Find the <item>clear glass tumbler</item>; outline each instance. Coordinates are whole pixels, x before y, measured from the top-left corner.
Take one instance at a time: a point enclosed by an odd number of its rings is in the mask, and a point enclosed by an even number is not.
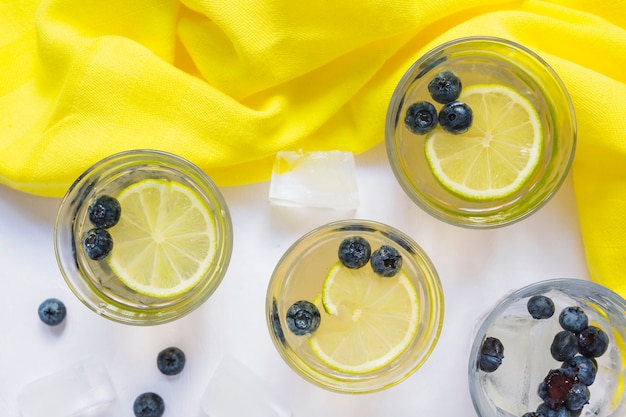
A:
[[[606,287],[581,279],[562,278],[537,282],[506,295],[479,321],[469,356],[468,369],[469,388],[476,413],[482,417],[518,417],[548,405],[555,412],[560,408],[572,407],[569,393],[573,384],[583,382],[589,394],[588,403],[557,415],[612,417],[624,416],[626,412],[626,393],[623,388],[626,375],[626,300]],[[563,327],[560,314],[572,308],[581,310],[587,319],[581,328]],[[546,297],[553,302],[552,315],[538,314],[539,308],[529,308],[529,300],[535,296]],[[588,341],[601,337],[588,338],[595,333],[582,329],[592,327],[601,330],[606,336],[603,342],[607,350],[590,350]],[[578,373],[582,366],[571,367],[580,359],[587,363],[595,363],[595,378],[583,377]],[[493,347],[496,339],[500,341],[500,354]],[[552,391],[549,397],[545,397],[546,387]],[[575,370],[575,374],[567,373],[563,369]],[[571,354],[578,359],[570,361]],[[488,361],[481,365],[481,358]],[[533,302],[537,306],[546,304]]]
[[[90,309],[102,316],[121,323],[137,325],[152,325],[172,321],[199,307],[217,288],[225,274],[231,256],[233,241],[232,224],[227,206],[217,187],[199,168],[179,156],[155,150],[133,150],[112,155],[94,164],[74,182],[62,200],[55,223],[54,238],[57,261],[63,276],[73,293]],[[116,198],[125,195],[118,224],[95,227],[90,216],[90,207],[101,195]],[[114,244],[111,252],[102,257],[91,254],[86,248],[88,235],[97,240],[94,229],[105,229]],[[188,272],[193,285],[179,286],[180,290],[165,288],[172,282],[151,282],[146,270],[161,273],[173,282],[182,281]],[[190,230],[198,226],[199,232],[181,236],[170,233],[171,229],[182,229],[181,223]],[[204,254],[202,259],[191,259],[190,252]],[[170,231],[163,226],[164,221],[170,221]],[[151,256],[145,256],[144,250],[151,250]],[[131,242],[119,242],[122,236]],[[135,215],[132,220],[128,218],[130,211]],[[106,246],[99,241],[95,246]],[[163,248],[169,245],[177,249]]]
[[[309,232],[294,243],[286,252],[276,266],[268,287],[266,302],[267,322],[272,341],[287,364],[305,379],[328,390],[347,393],[357,393],[377,391],[393,386],[410,376],[425,362],[436,344],[440,333],[444,314],[443,293],[436,270],[423,250],[407,235],[387,225],[365,220],[345,220],[327,224]],[[370,249],[363,265],[353,269],[345,267],[339,260],[339,248],[342,243],[355,240],[368,243]],[[372,266],[382,257],[383,248],[402,257],[394,276],[378,276]],[[299,325],[307,320],[306,315],[312,311],[315,324],[308,330]],[[390,266],[394,261],[386,258],[381,265]],[[300,317],[294,307],[303,305]]]
[[[522,45],[503,39],[488,37],[469,37],[450,41],[429,51],[411,66],[396,87],[388,108],[385,133],[387,154],[395,176],[406,193],[417,205],[436,218],[455,225],[473,228],[486,228],[502,226],[524,219],[546,204],[560,187],[568,174],[574,156],[576,141],[576,124],[573,106],[565,87],[553,69],[538,55]],[[479,114],[480,109],[473,109],[474,125],[477,119],[491,117],[486,123],[498,128],[495,120],[505,109],[489,103],[496,91],[505,91],[519,105],[536,115],[532,118],[534,128],[521,135],[542,137],[537,142],[535,156],[527,156],[527,149],[520,152],[520,158],[533,158],[525,170],[519,169],[519,177],[509,190],[490,194],[488,190],[479,195],[464,193],[464,186],[446,187],[445,175],[438,173],[439,164],[456,165],[457,181],[470,170],[468,161],[475,156],[474,150],[464,155],[460,152],[448,160],[431,164],[426,151],[429,136],[441,130],[444,105],[434,101],[429,85],[438,76],[447,72],[455,74],[461,82],[460,96],[454,102],[463,101],[465,94],[478,88],[485,92],[482,104],[494,113],[484,117]],[[432,132],[417,134],[408,127],[406,121],[412,105],[421,102],[433,103],[434,119],[439,122]],[[483,135],[482,131],[472,125],[466,133],[454,134],[448,144],[450,148],[442,151],[448,153],[468,137]],[[480,170],[475,167],[474,179],[485,183],[485,172],[494,169],[488,166]],[[512,173],[499,168],[491,173],[491,179],[509,181],[503,177]],[[487,133],[479,147],[491,140]],[[442,86],[451,80],[438,79]],[[492,147],[487,152],[498,153],[498,149]],[[452,121],[458,113],[446,116]],[[441,103],[451,99],[443,96]],[[424,122],[424,113],[418,113]]]

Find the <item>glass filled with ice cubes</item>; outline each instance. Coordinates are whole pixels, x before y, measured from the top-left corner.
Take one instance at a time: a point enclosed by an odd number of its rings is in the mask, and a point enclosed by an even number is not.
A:
[[[626,301],[621,296],[601,285],[581,279],[561,278],[538,282],[508,294],[479,321],[471,348],[468,367],[469,388],[476,414],[483,417],[526,417],[547,416],[616,417],[626,415],[626,393],[624,389],[625,378]]]

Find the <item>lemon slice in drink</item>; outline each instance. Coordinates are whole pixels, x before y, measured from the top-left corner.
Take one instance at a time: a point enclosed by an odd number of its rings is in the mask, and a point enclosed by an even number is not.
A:
[[[510,88],[500,85],[485,85],[471,86],[463,90],[459,100],[469,105],[473,112],[473,123],[468,131],[457,135],[448,133],[441,129],[433,130],[426,139],[425,150],[426,158],[434,176],[442,186],[451,192],[466,199],[481,201],[508,197],[519,191],[529,179],[539,164],[543,147],[543,140],[540,120],[536,109],[529,101]]]
[[[319,359],[331,368],[348,373],[367,373],[383,368],[391,363],[403,353],[411,343],[417,333],[418,321],[418,303],[416,290],[412,282],[402,270],[393,277],[386,278],[378,276],[368,266],[358,269],[348,269],[338,262],[329,271],[324,281],[321,300],[323,308],[320,326],[310,337],[309,342],[312,350]]]
[[[139,293],[158,298],[172,297],[183,293],[196,285],[202,280],[213,261],[216,251],[216,225],[209,208],[192,189],[180,183],[161,179],[147,179],[138,182],[122,190],[117,198],[122,208],[120,219],[117,225],[109,229],[115,246],[107,259],[112,270],[125,285]]]

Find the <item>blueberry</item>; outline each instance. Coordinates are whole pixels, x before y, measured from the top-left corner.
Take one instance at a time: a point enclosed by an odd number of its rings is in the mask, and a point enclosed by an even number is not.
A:
[[[109,254],[113,247],[113,241],[110,234],[104,229],[99,228],[95,228],[88,231],[83,241],[83,249],[89,258],[95,260],[102,260]]]
[[[562,406],[555,409],[551,409],[546,403],[539,405],[536,411],[536,417],[571,417],[570,412],[566,407]]]
[[[579,333],[588,326],[588,317],[580,307],[576,306],[571,306],[563,309],[559,316],[559,322],[562,328],[566,330],[570,331],[574,333]]]
[[[524,414],[523,413],[522,417],[543,417],[541,416],[535,412],[528,412]]]
[[[504,349],[503,345],[499,339],[494,337],[486,337],[481,346],[480,353],[479,351],[478,365],[479,369],[485,372],[494,372],[501,364],[504,357]]]
[[[272,325],[274,333],[280,342],[284,345],[286,345],[286,341],[283,330],[281,325],[279,316],[278,312],[277,303],[275,298],[273,298],[272,303],[272,310],[271,317]]]
[[[305,335],[314,332],[319,327],[320,321],[320,313],[317,307],[313,304],[305,300],[302,300],[295,303],[289,307],[286,317],[287,327],[296,335]]]
[[[443,104],[451,102],[457,99],[461,92],[462,85],[458,76],[450,71],[443,71],[436,75],[428,84],[428,89],[431,96],[436,102]]]
[[[604,354],[608,347],[609,339],[607,334],[599,328],[594,326],[589,326],[582,330],[578,335],[578,348],[581,354],[591,357],[598,357]]]
[[[94,200],[88,207],[88,215],[91,222],[95,227],[102,228],[108,228],[114,226],[119,220],[121,213],[121,206],[117,199],[107,195],[103,195]]]
[[[63,322],[66,316],[67,312],[66,307],[63,302],[58,299],[54,298],[48,298],[41,303],[38,308],[38,314],[41,321],[47,325],[52,326],[56,326]]]
[[[370,261],[373,271],[377,274],[383,277],[391,277],[397,274],[402,266],[402,257],[396,249],[387,245],[382,245],[380,248],[373,252]]]
[[[354,269],[362,267],[368,263],[371,255],[371,247],[367,240],[358,236],[350,237],[345,239],[340,243],[338,251],[338,257],[342,264],[348,268]]]
[[[562,368],[550,370],[547,375],[538,387],[538,395],[549,408],[555,410],[564,405],[570,389],[576,382],[573,374],[567,370]],[[537,409],[538,413],[541,410]]]
[[[465,103],[457,101],[453,101],[444,105],[439,113],[438,120],[442,128],[449,133],[454,134],[459,134],[467,131],[471,126],[473,119],[473,113],[471,108]]]
[[[581,355],[577,355],[567,360],[563,363],[562,368],[569,369],[573,371],[578,381],[588,386],[592,385],[595,380],[596,375],[597,371],[597,365],[594,359]]]
[[[556,334],[551,345],[550,350],[553,358],[558,361],[564,361],[573,357],[578,353],[578,342],[577,338],[575,334],[567,330],[563,330]]]
[[[549,318],[554,314],[555,308],[553,301],[548,297],[541,295],[536,295],[531,297],[530,297],[527,303],[527,308],[532,317],[536,319],[545,319]]]
[[[424,135],[436,127],[438,121],[436,109],[432,103],[424,101],[420,101],[412,104],[408,107],[405,116],[405,126],[413,133],[419,135]]]
[[[579,410],[583,408],[585,404],[589,403],[590,396],[590,392],[586,385],[582,383],[575,383],[570,389],[567,398],[565,402],[565,406],[570,410]]]
[[[136,397],[133,406],[133,412],[136,417],[159,417],[163,416],[165,409],[165,405],[163,400],[158,394],[151,392],[145,392]]]
[[[176,375],[183,371],[186,361],[186,357],[183,351],[177,347],[169,347],[159,352],[157,356],[157,367],[163,374],[168,375]]]

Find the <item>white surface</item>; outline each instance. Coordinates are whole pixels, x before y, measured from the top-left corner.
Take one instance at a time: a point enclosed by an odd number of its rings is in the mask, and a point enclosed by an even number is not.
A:
[[[230,268],[221,286],[202,307],[180,320],[161,326],[142,328],[113,323],[92,313],[71,294],[58,270],[53,249],[53,225],[59,200],[34,197],[0,185],[0,257],[4,286],[0,294],[0,417],[18,417],[17,394],[25,384],[91,354],[104,360],[118,397],[108,416],[132,416],[132,404],[139,392],[155,391],[165,399],[167,416],[201,417],[200,399],[221,357],[228,353],[243,363],[278,392],[295,417],[404,417],[427,416],[462,417],[475,415],[467,387],[467,358],[473,326],[484,310],[509,291],[539,280],[558,277],[588,278],[570,177],[550,203],[535,215],[519,223],[495,230],[470,230],[448,225],[427,215],[409,200],[394,178],[386,158],[383,144],[356,158],[360,208],[350,211],[273,206],[268,203],[269,182],[221,189],[230,209],[236,237]],[[272,270],[284,251],[301,235],[326,222],[345,218],[362,218],[386,223],[407,233],[429,254],[442,280],[446,307],[444,325],[437,347],[425,365],[402,384],[378,393],[361,395],[336,394],[317,387],[300,378],[282,360],[270,341],[265,320],[265,292]],[[186,351],[187,363],[183,372],[172,378],[160,374],[155,364],[158,351],[173,344]],[[64,300],[69,311],[65,324],[53,329],[41,324],[37,315],[38,304],[49,296]]]

